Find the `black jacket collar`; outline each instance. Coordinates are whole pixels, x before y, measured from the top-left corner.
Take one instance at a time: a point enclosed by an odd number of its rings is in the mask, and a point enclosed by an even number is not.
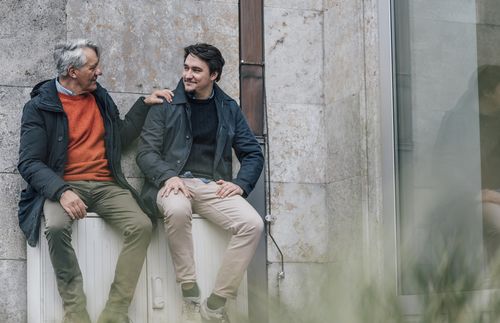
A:
[[[30,94],[31,98],[39,98],[40,102],[40,108],[48,110],[62,112],[63,108],[60,100],[58,94],[55,82],[56,79],[51,79],[40,82],[36,85],[35,85]],[[91,93],[97,98],[103,98],[106,92],[106,90],[97,82],[97,89]]]

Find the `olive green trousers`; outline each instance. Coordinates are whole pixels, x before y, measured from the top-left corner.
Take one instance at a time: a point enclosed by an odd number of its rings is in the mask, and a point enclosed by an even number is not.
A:
[[[152,232],[152,223],[139,206],[129,190],[121,188],[115,182],[81,181],[68,182],[72,189],[83,201],[88,207],[87,212],[95,212],[123,236],[123,247],[118,258],[115,271],[114,280],[111,285],[106,307],[114,311],[127,313],[128,309],[133,297],[138,279],[143,265]],[[66,316],[76,313],[86,313],[86,298],[83,288],[83,279],[75,252],[71,244],[72,226],[73,221],[58,202],[47,200],[44,205],[45,231],[51,260],[55,273],[58,290],[63,302],[64,310]],[[83,219],[77,221],[86,221]]]

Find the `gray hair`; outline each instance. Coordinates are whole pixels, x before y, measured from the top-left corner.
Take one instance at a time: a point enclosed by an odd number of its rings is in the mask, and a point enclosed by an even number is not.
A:
[[[83,51],[84,48],[90,48],[94,50],[98,58],[100,57],[100,50],[98,46],[93,42],[85,39],[79,39],[75,40],[72,40],[62,43],[56,45],[54,49],[54,54],[53,54],[57,70],[58,76],[67,76],[69,67],[72,66],[77,69],[80,68],[86,64],[86,57]]]

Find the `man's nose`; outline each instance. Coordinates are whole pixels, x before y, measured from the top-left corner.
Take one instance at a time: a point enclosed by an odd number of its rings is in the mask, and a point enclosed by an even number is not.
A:
[[[101,68],[98,67],[96,70],[96,75],[98,76],[102,75],[102,71]]]

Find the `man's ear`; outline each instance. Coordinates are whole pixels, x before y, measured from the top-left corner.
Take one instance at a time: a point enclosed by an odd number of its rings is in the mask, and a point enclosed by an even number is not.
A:
[[[214,71],[215,72],[211,73],[210,78],[213,82],[214,81],[216,80],[218,76],[218,72]]]
[[[72,66],[71,65],[68,69],[68,76],[71,78],[76,78],[76,68],[75,68]]]

